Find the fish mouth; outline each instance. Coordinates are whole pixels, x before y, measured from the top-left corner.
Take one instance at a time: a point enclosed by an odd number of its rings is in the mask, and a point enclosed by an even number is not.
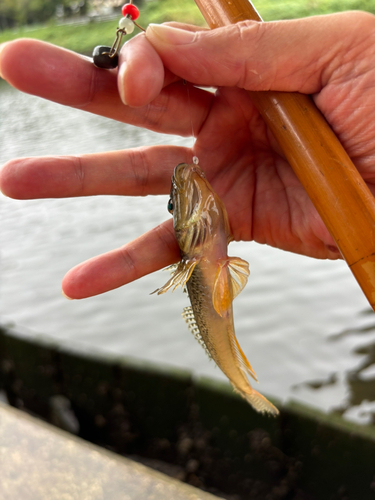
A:
[[[197,164],[191,164],[181,163],[176,166],[173,174],[172,181],[173,187],[179,191],[186,189],[186,184],[193,179],[194,174],[197,174],[200,178],[205,179],[205,174]]]
[[[177,230],[185,227],[185,225],[194,215],[198,216],[202,201],[206,198],[206,193],[208,188],[207,181],[203,172],[197,164],[190,164],[182,163],[176,166],[172,178],[171,197],[173,209],[174,228]]]

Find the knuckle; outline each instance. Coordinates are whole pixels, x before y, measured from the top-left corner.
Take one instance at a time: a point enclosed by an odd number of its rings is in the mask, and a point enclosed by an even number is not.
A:
[[[137,268],[136,260],[135,258],[136,256],[131,244],[129,244],[121,248],[121,255],[126,273],[131,277],[130,281],[132,281],[133,277]]]
[[[264,24],[257,21],[246,20],[233,25],[239,42],[242,42],[246,44],[250,42],[254,44],[255,41],[260,34],[260,37],[264,29]]]
[[[137,188],[137,195],[142,196],[146,196],[149,192],[149,179],[150,171],[151,167],[148,160],[148,156],[145,148],[139,148],[137,149],[128,151],[130,165],[135,187]]]
[[[235,69],[237,76],[237,81],[236,85],[241,88],[252,90],[258,90],[258,87],[263,84],[263,73],[262,64],[258,54],[262,40],[269,28],[268,23],[263,23],[256,21],[244,21],[233,25],[234,47],[237,47],[235,58],[237,62]]]
[[[76,194],[81,195],[83,195],[85,190],[85,169],[82,160],[83,159],[79,156],[74,156],[76,157],[72,157],[73,169],[76,188]]]
[[[144,121],[151,130],[158,130],[162,129],[165,118],[169,111],[170,103],[170,97],[169,92],[164,88],[157,97],[147,106],[145,110]]]

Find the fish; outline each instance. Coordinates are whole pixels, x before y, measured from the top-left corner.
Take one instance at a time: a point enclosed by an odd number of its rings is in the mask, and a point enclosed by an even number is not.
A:
[[[225,206],[208,181],[203,171],[197,162],[191,164],[181,163],[175,167],[172,178],[170,198],[168,202],[168,210],[173,216],[174,231],[180,249],[181,261],[167,268],[173,273],[167,283],[153,293],[161,294],[181,286],[187,292],[191,306],[184,308],[182,315],[194,335],[210,357],[228,378],[235,392],[240,394],[256,411],[275,415],[279,413],[276,407],[249,384],[249,376],[257,381],[256,375],[240,346],[235,335],[232,303],[234,299],[243,289],[248,281],[249,271],[249,263],[238,257],[228,257],[227,252],[228,245],[232,238],[227,212]]]

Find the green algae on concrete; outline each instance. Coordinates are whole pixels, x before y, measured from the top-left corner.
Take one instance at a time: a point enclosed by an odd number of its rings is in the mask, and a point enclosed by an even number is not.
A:
[[[94,356],[63,349],[40,339],[32,341],[19,335],[16,331],[0,327],[0,390],[4,391],[12,405],[36,413],[46,420],[50,419],[51,402],[62,401],[76,420],[79,436],[124,455],[132,456],[169,473],[164,466],[173,467],[178,471],[172,475],[212,493],[229,498],[235,497],[241,500],[373,500],[375,495],[375,427],[365,427],[347,422],[339,415],[327,415],[302,405],[292,404],[280,406],[280,417],[272,418],[259,415],[225,383],[196,377],[185,371],[122,358]]]

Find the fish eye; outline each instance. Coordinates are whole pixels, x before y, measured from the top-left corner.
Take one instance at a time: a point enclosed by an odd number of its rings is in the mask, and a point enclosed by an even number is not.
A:
[[[168,211],[172,214],[173,214],[173,211],[174,207],[172,199],[169,199],[167,207]]]

